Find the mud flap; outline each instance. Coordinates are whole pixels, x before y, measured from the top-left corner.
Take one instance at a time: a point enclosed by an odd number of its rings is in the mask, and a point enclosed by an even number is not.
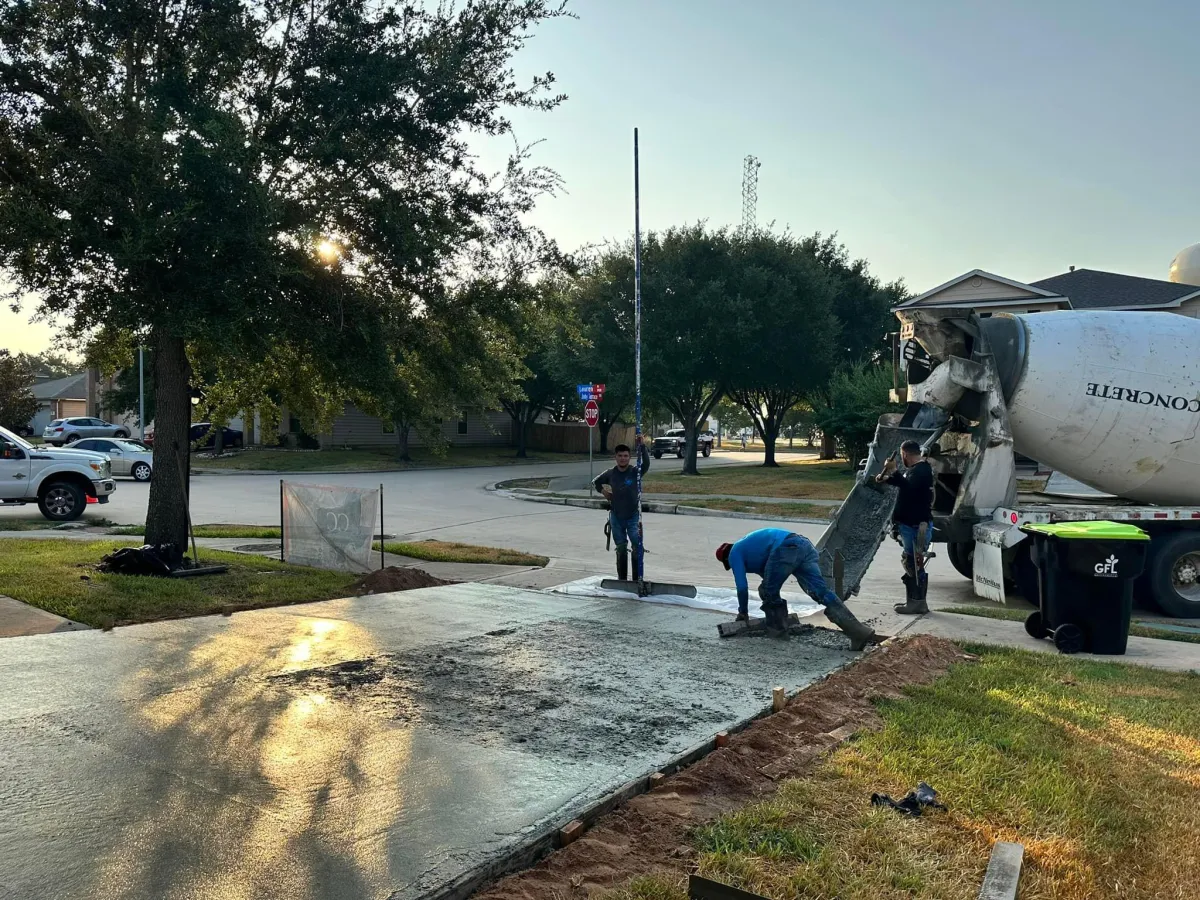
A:
[[[874,476],[881,472],[885,461],[894,456],[905,441],[913,439],[924,446],[940,433],[939,429],[904,428],[891,424],[897,418],[888,416],[877,426],[875,439],[871,445],[866,468],[817,544],[821,572],[828,585],[839,585],[835,589],[840,599],[845,600],[856,593],[866,572],[891,526],[891,517],[899,495],[896,488],[875,483]],[[837,578],[836,557],[840,553],[842,563],[841,579]]]
[[[1012,529],[1006,524],[988,522],[977,524],[973,530],[975,544],[973,556],[973,583],[975,596],[1006,604],[1006,596],[1003,558],[1007,533]]]

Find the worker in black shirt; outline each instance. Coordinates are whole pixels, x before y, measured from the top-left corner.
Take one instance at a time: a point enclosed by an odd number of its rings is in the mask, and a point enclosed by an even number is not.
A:
[[[640,521],[638,506],[638,475],[645,476],[650,466],[650,459],[642,435],[638,434],[637,441],[639,462],[636,468],[631,463],[631,448],[624,444],[617,445],[614,453],[616,465],[597,476],[593,482],[594,489],[603,494],[610,504],[609,525],[611,536],[616,545],[616,564],[619,581],[628,581],[628,566],[629,544],[633,543],[634,565],[634,581],[641,578],[641,544]]]
[[[893,518],[903,550],[902,559],[904,570],[902,579],[906,589],[906,603],[893,607],[897,612],[907,614],[923,614],[929,612],[926,600],[928,577],[925,566],[929,544],[933,534],[932,507],[934,492],[934,478],[931,466],[924,458],[920,444],[911,440],[901,444],[900,453],[905,472],[898,472],[893,457],[887,460],[875,481],[896,486],[900,491]]]

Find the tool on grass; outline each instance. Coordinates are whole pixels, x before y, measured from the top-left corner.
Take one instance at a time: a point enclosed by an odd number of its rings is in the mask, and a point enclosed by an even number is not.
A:
[[[604,589],[635,592],[639,597],[656,596],[674,596],[694,598],[697,592],[695,586],[660,582],[650,582],[645,579],[644,562],[644,543],[641,459],[641,447],[643,439],[642,417],[641,370],[641,331],[642,309],[641,280],[640,202],[639,152],[638,131],[634,128],[634,201],[635,223],[634,258],[635,336],[635,433],[638,457],[636,468],[637,498],[637,540],[633,549],[634,575],[633,581],[629,582],[618,579],[604,579],[601,584]]]

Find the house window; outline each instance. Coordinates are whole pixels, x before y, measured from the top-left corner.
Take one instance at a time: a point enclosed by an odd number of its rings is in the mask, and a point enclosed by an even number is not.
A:
[[[467,415],[464,411],[460,417],[457,424],[457,433],[460,435],[468,435],[468,426]]]

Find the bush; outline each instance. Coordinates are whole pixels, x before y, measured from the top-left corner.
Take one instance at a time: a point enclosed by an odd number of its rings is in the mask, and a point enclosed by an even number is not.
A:
[[[885,367],[872,363],[864,363],[842,369],[835,373],[829,384],[827,405],[816,410],[817,425],[835,439],[840,448],[853,463],[866,456],[880,417],[886,413],[903,411],[903,405],[890,403],[889,393],[893,386],[891,372]]]

